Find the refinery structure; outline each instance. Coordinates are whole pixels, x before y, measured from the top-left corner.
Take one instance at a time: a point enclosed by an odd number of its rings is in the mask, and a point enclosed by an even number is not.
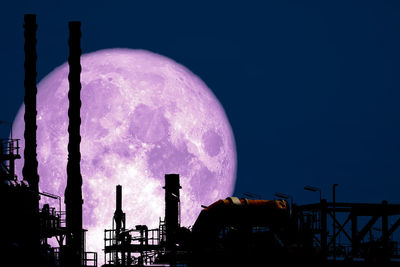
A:
[[[104,266],[274,266],[286,264],[326,266],[375,264],[381,265],[400,265],[398,243],[400,220],[400,204],[390,204],[385,201],[377,204],[332,202],[322,199],[317,203],[305,205],[290,203],[281,194],[281,199],[269,200],[250,198],[229,197],[204,206],[192,228],[180,226],[180,190],[186,190],[180,186],[179,174],[165,174],[165,218],[159,218],[159,227],[151,230],[145,225],[130,225],[123,211],[122,186],[116,185],[115,211],[112,220],[112,228],[104,230],[104,250]],[[82,177],[80,171],[80,108],[81,73],[80,22],[69,22],[69,40],[70,54],[68,60],[70,71],[68,78],[70,86],[68,95],[69,107],[67,184],[64,196],[56,196],[50,192],[39,192],[38,163],[36,157],[36,27],[36,15],[25,15],[25,100],[25,150],[20,152],[19,140],[14,138],[0,139],[0,169],[1,227],[3,231],[0,241],[2,259],[10,266],[41,266],[45,267],[62,266],[98,266],[97,252],[86,252],[85,230],[82,226]],[[24,158],[23,177],[17,178],[15,174],[15,161],[21,158],[22,152]],[[47,204],[39,206],[39,198],[51,198],[59,200],[59,207],[51,207]],[[55,238],[59,246],[53,247],[47,242],[51,238]],[[65,201],[65,211],[61,210],[61,198]]]

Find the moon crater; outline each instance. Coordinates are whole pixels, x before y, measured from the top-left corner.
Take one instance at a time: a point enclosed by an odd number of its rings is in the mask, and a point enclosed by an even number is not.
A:
[[[141,104],[139,104],[135,109],[130,119],[131,122],[129,131],[131,135],[135,137],[141,141],[148,143],[156,143],[168,137],[169,125],[168,120],[164,117],[162,108],[152,109],[148,106]]]

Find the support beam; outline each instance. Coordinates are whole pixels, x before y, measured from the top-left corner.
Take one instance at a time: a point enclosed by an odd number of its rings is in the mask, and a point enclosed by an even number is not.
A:
[[[382,204],[382,245],[384,253],[383,258],[384,261],[389,261],[390,257],[389,248],[389,237],[388,233],[389,233],[388,227],[388,223],[387,204],[388,204],[387,201],[383,201]]]
[[[373,216],[370,220],[363,228],[359,233],[358,235],[360,242],[363,239],[368,232],[369,231],[370,231],[372,226],[375,224],[378,219],[379,219],[380,215],[377,215]]]
[[[349,241],[352,242],[352,238],[351,237],[344,229],[344,228],[349,221],[350,221],[351,217],[350,214],[347,218],[343,224],[342,226],[337,220],[333,218],[331,214],[329,213],[339,228],[337,232],[333,234],[336,236],[339,235],[342,230],[344,234]],[[334,240],[335,239],[331,239],[331,240],[328,245],[328,249],[331,246]]]
[[[328,255],[327,238],[328,233],[327,228],[327,203],[326,199],[322,199],[320,205],[321,203],[321,246],[322,260],[326,260]]]
[[[381,218],[382,235],[377,239],[379,248],[377,260],[389,261],[393,255],[391,255],[390,243],[392,234],[400,227],[400,218],[398,218],[393,225],[389,226],[389,216],[393,216],[400,215],[400,206],[397,204],[388,204],[385,200],[380,204],[358,203],[335,203],[335,210],[347,216],[342,224],[333,214],[333,203],[327,203],[325,200],[318,204],[313,204],[296,206],[297,221],[299,224],[299,231],[302,225],[306,225],[305,217],[307,212],[320,212],[321,216],[321,226],[320,237],[321,257],[325,257],[326,260],[328,256],[334,257],[333,247],[335,240],[339,234],[343,233],[350,242],[352,247],[351,254],[346,256],[351,258],[365,257],[364,253],[369,253],[368,250],[363,250],[363,255],[360,254],[361,245],[367,234],[377,222]],[[327,214],[331,217],[336,230],[328,241]],[[367,222],[359,231],[358,224],[359,217],[370,216]],[[351,220],[351,233],[347,230],[346,226],[349,222]],[[388,254],[381,254],[384,250]],[[317,241],[316,236],[312,237]],[[313,246],[317,245],[314,242]]]
[[[388,233],[389,238],[397,229],[400,225],[400,219],[398,219],[392,226],[389,230]]]
[[[354,211],[351,211],[350,215],[351,219],[352,239],[352,256],[353,258],[357,256],[358,254],[359,246],[358,227],[358,218]]]

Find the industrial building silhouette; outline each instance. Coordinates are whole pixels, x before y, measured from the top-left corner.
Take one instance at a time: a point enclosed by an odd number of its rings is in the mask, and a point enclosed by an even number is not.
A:
[[[310,266],[363,265],[399,265],[400,256],[397,243],[393,237],[400,224],[400,205],[384,202],[377,204],[328,202],[324,198],[317,203],[305,205],[290,204],[284,199],[270,200],[229,197],[204,207],[191,229],[180,226],[180,189],[179,174],[165,174],[165,219],[159,218],[159,228],[150,229],[145,225],[137,225],[132,228],[128,227],[122,205],[122,185],[116,185],[116,206],[111,229],[104,229],[104,266],[276,266],[285,264]],[[0,249],[3,262],[7,262],[5,266],[72,266],[98,266],[97,252],[86,252],[85,230],[82,226],[82,177],[80,171],[80,109],[81,105],[80,60],[81,53],[80,42],[80,22],[69,22],[70,35],[69,40],[70,54],[68,61],[70,67],[69,80],[69,108],[67,184],[65,191],[65,211],[61,211],[61,196],[39,191],[39,179],[36,154],[36,57],[36,16],[28,13],[25,17],[25,100],[25,139],[23,179],[17,179],[15,172],[15,161],[21,158],[19,140],[14,138],[0,139],[0,180],[1,230]],[[51,207],[47,204],[39,207],[40,196],[59,200],[59,207]],[[46,240],[56,237],[59,247],[51,247]],[[380,222],[380,228],[373,227]]]

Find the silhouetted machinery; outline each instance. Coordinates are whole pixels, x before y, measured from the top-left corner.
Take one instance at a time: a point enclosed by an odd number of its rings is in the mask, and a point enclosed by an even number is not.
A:
[[[125,215],[122,210],[122,186],[117,184],[116,191],[116,209],[113,218],[112,230],[105,230],[105,265],[115,265],[128,266],[133,265],[142,266],[146,264],[153,264],[159,262],[167,262],[173,265],[176,260],[177,251],[176,246],[180,230],[179,219],[180,202],[179,191],[180,187],[179,182],[179,175],[175,174],[167,174],[165,177],[165,221],[160,219],[159,224],[159,228],[154,229],[150,229],[145,225],[137,225],[132,229],[126,229]]]
[[[224,200],[220,200],[205,208],[201,212],[193,227],[192,233],[193,237],[193,261],[194,265],[199,266],[212,265],[219,266],[223,265],[228,266],[239,264],[247,265],[273,261],[275,258],[281,262],[287,259],[288,250],[287,249],[293,242],[293,226],[291,223],[288,203],[284,200],[258,200],[230,197]]]
[[[0,139],[0,210],[1,214],[0,227],[2,231],[0,239],[0,258],[10,266],[39,266],[43,267],[58,266],[76,267],[81,266],[97,266],[97,253],[85,251],[85,236],[86,230],[82,228],[82,205],[81,188],[79,143],[80,109],[80,22],[70,22],[70,55],[69,59],[70,69],[70,90],[69,94],[70,106],[69,113],[70,120],[69,131],[70,135],[68,165],[67,171],[68,173],[66,199],[67,212],[61,211],[61,197],[52,194],[39,191],[39,177],[37,169],[38,163],[36,157],[36,92],[36,31],[37,27],[35,15],[29,14],[24,16],[25,54],[25,116],[25,129],[24,136],[25,140],[23,176],[22,180],[15,175],[15,160],[22,158],[19,153],[19,139]],[[40,210],[39,205],[40,196],[59,200],[59,210],[44,204]],[[54,237],[58,243],[59,247],[51,247],[47,240]]]
[[[156,264],[167,263],[173,266],[180,264],[189,264],[195,266],[225,266],[240,263],[244,264],[265,262],[266,258],[270,262],[274,259],[284,261],[289,252],[288,248],[294,243],[295,229],[290,214],[288,203],[284,200],[264,200],[240,199],[233,197],[218,201],[203,209],[195,223],[192,231],[179,225],[179,207],[180,203],[179,192],[179,174],[166,174],[165,179],[165,221],[161,221],[158,229],[149,229],[143,225],[138,225],[133,229],[125,229],[125,215],[122,211],[121,186],[117,186],[117,198],[112,230],[105,230],[105,265],[140,266],[147,264]]]
[[[379,204],[351,203],[329,203],[323,198],[319,203],[289,207],[286,200],[262,200],[231,197],[217,201],[202,210],[191,230],[180,225],[180,183],[178,174],[165,174],[165,220],[159,219],[159,228],[150,229],[145,225],[137,225],[131,229],[126,227],[125,214],[122,209],[122,186],[118,185],[116,189],[116,207],[111,230],[105,230],[105,266],[140,266],[160,264],[198,266],[257,266],[293,264],[297,265],[314,263],[318,266],[348,264],[360,265],[374,263],[388,265],[399,265],[400,259],[398,246],[393,237],[400,225],[400,205],[383,202]],[[25,141],[23,179],[19,181],[15,174],[15,160],[21,159],[18,139],[2,139],[0,143],[0,228],[2,232],[0,239],[0,258],[10,266],[40,266],[44,267],[61,266],[69,267],[88,266],[97,266],[97,253],[85,251],[85,229],[82,229],[82,178],[80,172],[80,57],[80,22],[70,22],[70,69],[69,114],[70,124],[68,128],[70,139],[68,147],[67,186],[65,193],[66,212],[61,211],[61,197],[39,191],[36,152],[36,41],[35,32],[37,27],[35,15],[25,15],[25,21]],[[59,200],[58,210],[46,204],[39,210],[40,196]],[[60,246],[56,248],[50,246],[48,238],[55,238]]]
[[[180,191],[179,174],[167,174],[165,178],[165,221],[160,220],[159,228],[149,229],[144,225],[138,225],[132,229],[126,229],[125,215],[122,211],[121,186],[117,185],[117,203],[113,221],[113,229],[105,231],[105,266],[154,266],[154,264],[169,264],[169,266],[260,266],[305,265],[309,266],[356,265],[369,265],[373,263],[388,265],[400,265],[397,244],[391,238],[400,225],[400,205],[385,202],[379,204],[343,203],[329,203],[323,198],[320,203],[290,207],[286,200],[265,200],[230,197],[215,202],[202,210],[191,230],[180,226],[179,219]],[[381,235],[372,235],[373,226],[378,222],[382,223]],[[336,224],[335,231],[330,228],[331,222]],[[369,218],[361,223],[360,220],[365,217]],[[335,217],[336,212],[341,216]],[[344,240],[339,237],[344,236]]]

